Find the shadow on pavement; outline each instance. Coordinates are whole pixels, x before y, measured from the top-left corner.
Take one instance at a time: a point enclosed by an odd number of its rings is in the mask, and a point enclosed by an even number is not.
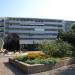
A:
[[[68,66],[64,66],[66,67],[60,70],[60,68],[58,72],[60,73],[56,74],[57,75],[75,75],[75,58],[74,58],[69,61],[69,65]]]
[[[75,64],[69,66],[68,67],[66,66],[65,65],[66,69],[62,68],[64,69],[59,69],[57,73],[54,75],[75,75]]]
[[[11,73],[12,71],[14,75],[30,75],[28,74],[27,74],[19,69],[15,66],[14,65],[7,62],[4,63],[4,64],[7,68],[11,70]]]

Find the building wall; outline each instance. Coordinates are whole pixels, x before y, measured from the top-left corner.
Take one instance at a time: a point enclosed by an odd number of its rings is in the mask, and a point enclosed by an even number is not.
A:
[[[0,18],[0,37],[3,38],[4,34],[4,19],[2,18]]]
[[[44,40],[55,40],[57,36],[59,30],[64,30],[65,28],[64,29],[65,25],[64,27],[65,23],[64,22],[66,21],[54,19],[45,19],[31,18],[17,18],[8,17],[0,19],[4,21],[0,22],[0,26],[2,26],[2,28],[0,27],[1,30],[3,27],[3,31],[1,32],[0,33],[2,37],[3,35],[3,37],[8,33],[17,33],[19,35],[20,39],[20,44],[29,44],[40,43]],[[4,34],[1,34],[2,33]]]

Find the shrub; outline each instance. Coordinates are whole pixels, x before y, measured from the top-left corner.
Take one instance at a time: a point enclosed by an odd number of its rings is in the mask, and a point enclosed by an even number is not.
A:
[[[29,60],[25,61],[25,63],[30,64],[40,64],[40,59],[35,59],[31,60],[27,59]]]
[[[71,26],[70,30],[69,30],[65,32],[63,31],[59,31],[57,36],[58,40],[60,38],[64,41],[66,41],[74,46],[75,46],[75,24],[74,22]],[[74,49],[75,51],[75,48]]]
[[[26,56],[17,56],[13,59],[21,61],[25,61],[29,58]]]
[[[47,65],[51,64],[55,64],[56,62],[56,60],[52,58],[48,58],[46,59],[39,59],[29,60],[25,61],[25,63],[32,64],[47,64]]]
[[[57,44],[56,50],[54,50],[54,54],[52,55],[62,57],[66,56],[70,56],[72,53],[72,46],[66,42],[65,42],[60,39],[61,40],[56,40],[56,44]]]
[[[58,62],[59,62],[60,59],[58,58],[49,57],[39,58],[35,57],[33,60],[32,58],[30,59],[29,57],[24,55],[25,56],[16,56],[14,59],[28,64],[48,64],[46,65],[54,64]]]
[[[56,63],[56,59],[54,58],[48,58],[46,59],[39,59],[29,60],[25,61],[25,63],[32,64],[47,64],[47,65],[51,64],[55,64]]]
[[[20,61],[21,61],[28,64],[48,64],[46,65],[50,64],[54,64],[58,61],[60,61],[56,58],[52,58],[46,57],[48,58],[44,57],[46,58],[39,58],[35,57],[33,60],[31,57],[31,59],[27,56],[17,56],[13,59]]]
[[[44,41],[46,42],[44,42],[38,46],[38,49],[41,50],[47,55],[51,57],[62,57],[71,55],[72,51],[71,53],[72,47],[72,46],[66,42],[63,41],[59,39],[59,40],[54,41],[50,42]]]
[[[55,64],[56,62],[55,58],[48,58],[43,60],[42,58],[40,61],[41,64]]]

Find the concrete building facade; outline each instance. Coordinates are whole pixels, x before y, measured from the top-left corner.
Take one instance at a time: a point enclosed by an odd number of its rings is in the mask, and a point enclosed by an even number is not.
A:
[[[65,31],[66,30],[65,27],[66,23],[65,22],[67,21],[55,19],[47,19],[33,18],[22,18],[10,17],[6,17],[4,18],[0,18],[0,37],[4,38],[8,33],[17,33],[19,35],[20,39],[20,44],[23,44],[21,45],[26,44],[35,44],[40,43],[44,40],[52,40],[56,39],[57,35],[59,30],[61,30]]]

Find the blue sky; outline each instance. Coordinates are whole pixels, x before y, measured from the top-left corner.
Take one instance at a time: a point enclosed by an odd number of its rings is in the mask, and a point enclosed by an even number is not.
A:
[[[75,1],[73,0],[0,0],[0,17],[23,17],[38,18],[46,18],[53,19],[51,18],[56,19],[61,19],[70,20],[74,20],[75,22]]]

